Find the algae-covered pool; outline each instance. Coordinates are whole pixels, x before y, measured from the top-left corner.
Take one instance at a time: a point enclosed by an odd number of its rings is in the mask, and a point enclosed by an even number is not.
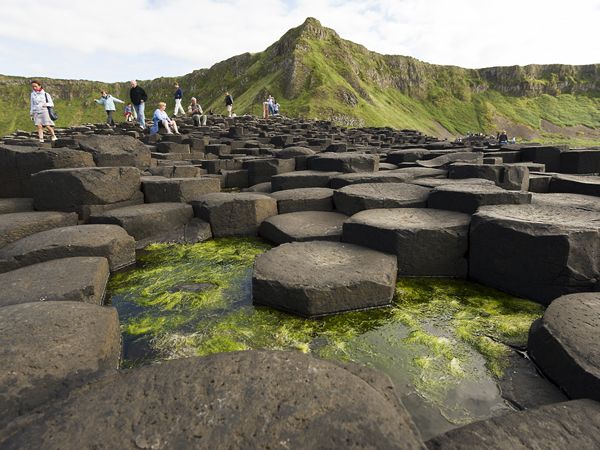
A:
[[[265,307],[254,307],[251,301],[251,269],[255,257],[271,247],[256,239],[224,238],[191,245],[171,244],[152,244],[140,255],[137,267],[113,275],[109,285],[109,300],[119,311],[124,339],[124,365],[129,367],[160,360],[230,351],[254,349],[297,350],[327,359],[358,362],[381,370],[389,375],[425,438],[462,424],[489,417],[510,408],[502,398],[499,383],[514,357],[513,347],[525,346],[530,323],[544,313],[541,306],[473,283],[448,279],[403,279],[398,282],[393,306],[387,308],[355,312],[317,319],[303,319]]]

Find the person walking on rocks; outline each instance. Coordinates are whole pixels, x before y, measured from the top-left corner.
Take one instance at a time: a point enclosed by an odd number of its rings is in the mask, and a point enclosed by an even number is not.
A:
[[[188,107],[188,111],[191,115],[195,126],[206,126],[207,120],[207,116],[203,112],[201,105],[197,101],[196,97],[192,97],[190,105]]]
[[[134,106],[138,121],[142,129],[145,129],[145,114],[144,116],[145,103],[148,97],[144,89],[139,86],[136,80],[132,80],[131,82],[130,97],[131,101]]]
[[[105,91],[101,91],[101,98],[95,100],[96,103],[104,105],[105,110],[107,115],[106,123],[109,125],[114,126],[115,124],[113,117],[113,113],[117,110],[116,109],[115,103],[119,103],[124,104],[124,101],[112,96]]]
[[[30,116],[37,128],[38,136],[40,142],[44,142],[43,127],[50,133],[52,142],[53,141],[57,140],[54,130],[54,123],[50,117],[48,107],[55,107],[51,95],[45,92],[40,82],[34,80],[30,82],[32,89],[30,97]]]
[[[174,116],[178,115],[179,111],[181,111],[181,114],[185,115],[185,111],[181,105],[183,96],[183,92],[178,83],[175,83],[176,91],[174,95],[175,103]]]
[[[228,117],[232,117],[233,109],[233,99],[232,95],[228,92],[225,92],[225,103],[228,114]]]
[[[175,120],[169,118],[165,110],[167,105],[163,102],[158,103],[158,109],[155,110],[153,117],[153,125],[150,131],[151,134],[155,134],[159,132],[159,128],[164,128],[167,132],[167,134],[173,134],[171,127],[177,135],[179,133],[178,128]]]

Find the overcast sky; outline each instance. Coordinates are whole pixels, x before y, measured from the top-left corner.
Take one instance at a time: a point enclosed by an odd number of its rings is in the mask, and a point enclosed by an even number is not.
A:
[[[600,62],[600,0],[348,0],[100,0],[0,0],[0,74],[27,76],[118,81],[183,75],[241,53],[262,51],[292,27],[298,26],[309,16],[317,18],[325,26],[335,29],[341,36],[381,53],[408,55],[427,62],[475,68],[502,65],[542,63],[587,64]]]

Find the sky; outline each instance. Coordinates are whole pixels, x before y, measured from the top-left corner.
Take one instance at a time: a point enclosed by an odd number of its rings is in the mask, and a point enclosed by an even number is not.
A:
[[[183,75],[200,68],[207,68],[220,61],[241,53],[262,51],[291,28],[299,25],[308,17],[316,17],[324,26],[335,29],[340,36],[380,53],[412,56],[426,62],[474,68],[494,66],[554,63],[571,64],[600,63],[600,0],[346,0],[101,0],[0,0],[0,74],[36,77],[121,81]]]

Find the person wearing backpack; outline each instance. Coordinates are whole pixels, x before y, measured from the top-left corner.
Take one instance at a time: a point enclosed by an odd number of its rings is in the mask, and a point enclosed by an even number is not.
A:
[[[116,111],[115,103],[119,103],[124,104],[124,101],[121,100],[112,96],[105,91],[101,91],[101,98],[95,100],[96,103],[104,105],[105,110],[107,115],[106,123],[109,125],[114,126],[115,124],[112,114]]]
[[[233,98],[230,94],[229,92],[225,92],[225,103],[228,114],[228,117],[232,117],[233,105]]]
[[[48,107],[55,107],[51,95],[45,92],[40,82],[35,80],[31,82],[32,91],[30,97],[30,116],[36,126],[40,143],[44,142],[44,135],[43,131],[44,127],[50,133],[52,142],[58,140],[53,129],[55,125],[49,113]]]

